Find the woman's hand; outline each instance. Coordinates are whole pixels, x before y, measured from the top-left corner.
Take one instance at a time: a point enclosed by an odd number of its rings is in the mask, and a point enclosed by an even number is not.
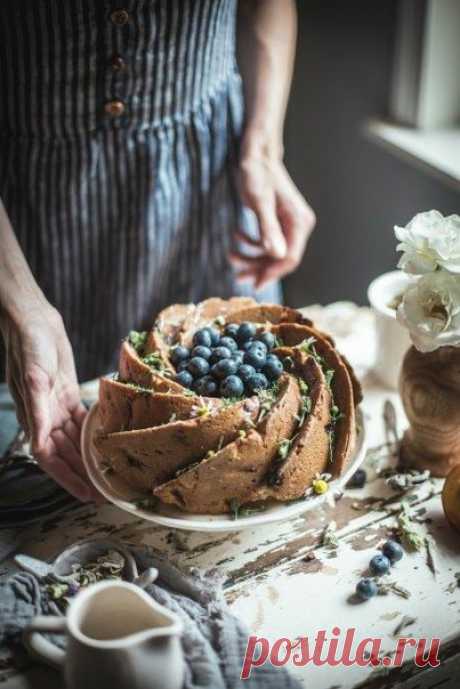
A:
[[[100,494],[90,485],[80,454],[80,433],[86,410],[80,399],[72,351],[61,317],[48,303],[38,302],[30,305],[27,311],[23,312],[20,319],[4,316],[1,323],[7,352],[7,381],[16,405],[18,419],[31,440],[32,452],[42,468],[58,483],[81,501],[100,500]]]
[[[240,280],[252,280],[257,288],[261,288],[267,283],[282,278],[297,268],[303,256],[307,242],[316,222],[315,214],[297,189],[279,156],[261,153],[244,155],[240,164],[240,192],[243,203],[254,212],[258,220],[260,241],[256,242],[240,231],[236,233],[236,238],[249,252],[233,251],[230,257]]]

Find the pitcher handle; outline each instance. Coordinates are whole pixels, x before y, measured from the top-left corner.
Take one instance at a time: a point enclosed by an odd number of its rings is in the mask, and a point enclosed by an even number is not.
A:
[[[159,573],[157,569],[153,567],[148,567],[140,576],[136,577],[133,583],[143,589],[152,583],[157,579]]]
[[[62,668],[65,658],[65,652],[43,636],[43,633],[61,633],[65,632],[66,626],[66,618],[57,616],[35,616],[23,631],[23,640],[26,647],[29,651],[43,661],[55,668]]]

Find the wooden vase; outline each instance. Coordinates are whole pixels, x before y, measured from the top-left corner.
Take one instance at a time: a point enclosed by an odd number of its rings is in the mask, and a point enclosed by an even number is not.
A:
[[[452,347],[441,347],[433,352],[421,353],[412,346],[405,355],[400,375],[399,388],[404,408],[410,424],[402,440],[400,452],[401,463],[407,467],[423,470],[428,469],[434,477],[445,477],[454,466],[460,465],[460,348]]]

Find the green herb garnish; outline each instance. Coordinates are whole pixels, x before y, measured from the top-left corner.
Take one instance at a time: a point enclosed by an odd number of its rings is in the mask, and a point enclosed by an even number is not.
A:
[[[136,351],[136,353],[140,355],[142,354],[147,340],[148,334],[145,330],[141,332],[132,330],[128,336],[128,341],[133,347]]]

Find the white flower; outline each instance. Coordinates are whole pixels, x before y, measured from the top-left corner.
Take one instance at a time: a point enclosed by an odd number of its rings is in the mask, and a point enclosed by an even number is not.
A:
[[[460,273],[460,215],[453,215],[445,217],[437,211],[433,210],[417,214],[404,229],[395,225],[394,231],[399,243],[396,250],[404,252],[399,261],[398,267],[408,273],[422,275],[433,271],[437,269],[442,268],[452,273]]]
[[[424,352],[433,351],[442,346],[460,346],[460,277],[443,271],[438,271],[423,276],[405,291],[397,313],[398,320],[409,329],[412,341],[418,350]]]

